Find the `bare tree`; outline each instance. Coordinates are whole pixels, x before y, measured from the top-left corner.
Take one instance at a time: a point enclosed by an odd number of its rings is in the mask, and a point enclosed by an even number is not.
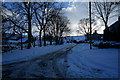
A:
[[[94,2],[93,5],[93,15],[95,15],[95,16],[103,21],[106,28],[108,27],[108,21],[111,16],[112,13],[116,11],[115,8],[116,10],[117,4],[116,6],[114,2],[108,2],[104,1],[106,2]]]
[[[50,18],[52,13],[54,13],[58,12],[58,14],[60,10],[61,12],[62,7],[60,5],[62,4],[58,4],[55,2],[39,2],[41,3],[37,2],[39,3],[34,3],[38,5],[37,6],[34,10],[35,12],[35,20],[36,18],[35,23],[36,24],[39,31],[39,36],[40,46],[42,46],[42,33],[44,37],[43,39],[44,41],[44,46],[46,46],[46,32],[47,24],[50,20],[51,22],[51,18]]]
[[[28,33],[28,48],[27,46],[28,50],[31,46],[31,40],[33,37],[31,32],[32,28],[32,19],[34,12],[33,10],[35,6],[34,5],[32,2],[19,2],[21,3],[17,2],[11,2],[13,3],[9,3],[9,6],[8,8],[7,4],[8,5],[7,3],[4,3],[4,8],[6,8],[12,12],[16,13],[17,15],[18,13],[18,17],[8,17],[4,20],[6,20],[10,22],[15,26],[13,27],[19,28],[23,30]],[[16,31],[18,31],[17,29]],[[15,28],[14,29],[15,31]]]
[[[41,48],[42,44],[42,39],[41,41],[43,27],[43,20],[44,22],[43,18],[44,20],[43,15],[43,11],[42,13],[43,9],[42,11],[43,3],[34,3],[38,6],[34,9],[35,15],[35,24],[37,25],[35,25],[39,31],[39,41],[40,45],[39,45]]]
[[[38,22],[35,22],[39,31],[39,36],[40,46],[42,46],[42,37],[41,39],[42,35],[42,30],[45,37],[45,29],[47,22],[48,19],[46,18],[49,16],[50,12],[49,10],[54,6],[54,3],[50,2],[42,2],[44,3],[41,2],[39,3],[34,3],[38,5],[37,6],[34,10],[35,12],[36,21]],[[46,46],[46,41],[44,36],[44,46]]]
[[[48,25],[47,32],[50,36],[55,38],[56,44],[56,45],[61,43],[62,42],[62,38],[60,37],[63,37],[64,33],[66,33],[70,32],[69,23],[70,25],[70,23],[67,17],[63,16],[63,14],[53,13],[51,17],[50,16],[51,21],[48,22],[47,27]]]
[[[3,36],[5,33],[18,34],[21,36],[21,51],[23,49],[22,44],[23,44],[22,41],[22,37],[23,33],[28,33],[27,28],[25,28],[26,24],[25,22],[24,24],[24,20],[23,17],[22,17],[15,13],[10,11],[11,10],[5,9],[7,8],[2,8],[2,18],[3,16],[2,25],[3,23],[2,28],[3,31],[2,32]],[[8,39],[5,39],[5,43],[6,41]],[[3,43],[4,45],[4,42]]]
[[[22,16],[19,16],[19,14],[14,13],[9,10],[5,9],[7,8],[2,8],[2,25],[3,23],[2,28],[4,34],[7,30],[7,32],[11,31],[9,32],[13,33],[15,32],[19,34],[19,31],[20,29],[24,31],[22,32],[28,33],[27,28],[25,26],[26,24]]]
[[[90,34],[90,25],[89,21],[90,23],[89,18],[84,18],[80,20],[78,24],[78,28],[77,32],[80,34],[86,35],[86,36]],[[92,33],[96,32],[94,31],[100,29],[102,27],[98,26],[97,25],[97,24],[95,20],[93,19],[91,20],[92,28]],[[79,31],[78,32],[78,30],[79,30]]]
[[[93,5],[93,16],[94,14],[97,18],[102,20],[105,26],[104,34],[105,32],[104,36],[104,40],[106,40],[105,37],[106,39],[108,35],[109,36],[108,32],[109,34],[108,26],[108,22],[110,17],[114,16],[113,14],[112,16],[110,15],[114,12],[116,12],[116,8],[117,6],[115,2],[107,2],[106,0],[103,2],[94,2]]]

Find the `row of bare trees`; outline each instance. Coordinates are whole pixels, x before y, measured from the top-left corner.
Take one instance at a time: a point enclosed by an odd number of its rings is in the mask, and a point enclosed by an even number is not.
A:
[[[3,12],[2,10],[3,16],[2,14],[3,18],[2,24],[3,22],[3,28],[2,26],[3,33],[8,32],[13,32],[18,34],[27,33],[28,37],[28,44],[27,48],[30,49],[31,47],[31,43],[34,42],[34,37],[32,33],[32,30],[33,26],[37,27],[37,30],[39,34],[39,42],[40,42],[39,46],[42,46],[42,39],[43,37],[44,45],[45,47],[46,45],[46,41],[48,36],[52,36],[51,37],[50,43],[52,44],[52,42],[53,38],[56,42],[56,44],[60,44],[60,39],[66,32],[70,32],[70,29],[68,25],[70,24],[70,23],[67,17],[65,17],[61,11],[62,9],[62,3],[50,2],[13,2],[9,3],[5,2],[7,3],[3,3]],[[7,11],[9,12],[6,12]],[[34,45],[35,47],[35,44]]]

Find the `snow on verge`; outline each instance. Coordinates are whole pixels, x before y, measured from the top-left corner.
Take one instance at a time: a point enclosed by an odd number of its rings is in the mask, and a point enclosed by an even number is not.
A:
[[[93,48],[91,51],[89,48],[89,44],[78,44],[77,46],[72,49],[72,53],[70,55],[69,53],[68,59],[68,63],[70,66],[68,69],[68,76],[66,77],[75,78],[118,78],[118,56],[119,52],[117,51],[120,49],[100,49],[93,47]]]

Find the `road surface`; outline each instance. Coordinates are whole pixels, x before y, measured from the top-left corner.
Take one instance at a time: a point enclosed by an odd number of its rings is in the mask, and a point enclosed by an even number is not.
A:
[[[37,58],[27,61],[20,62],[4,65],[3,64],[2,71],[3,69],[2,76],[3,74],[3,79],[10,78],[65,78],[67,73],[67,69],[69,66],[67,63],[67,54],[69,54],[70,53],[72,48],[76,46],[77,45],[72,45],[74,46],[71,46],[67,48],[59,50],[55,52],[44,55],[39,58]]]

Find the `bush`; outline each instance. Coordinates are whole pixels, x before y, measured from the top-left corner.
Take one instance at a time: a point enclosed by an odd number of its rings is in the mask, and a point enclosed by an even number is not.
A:
[[[98,46],[98,48],[103,48],[101,49],[106,48],[112,48],[112,45],[109,43],[100,43]]]
[[[77,43],[77,41],[75,40],[71,41],[74,43]]]
[[[95,43],[92,45],[99,48],[103,48],[101,49],[106,48],[120,48],[120,43],[113,42],[115,43],[111,42],[101,42],[99,43]]]
[[[120,48],[120,44],[114,44],[113,46],[112,44],[112,48]]]

